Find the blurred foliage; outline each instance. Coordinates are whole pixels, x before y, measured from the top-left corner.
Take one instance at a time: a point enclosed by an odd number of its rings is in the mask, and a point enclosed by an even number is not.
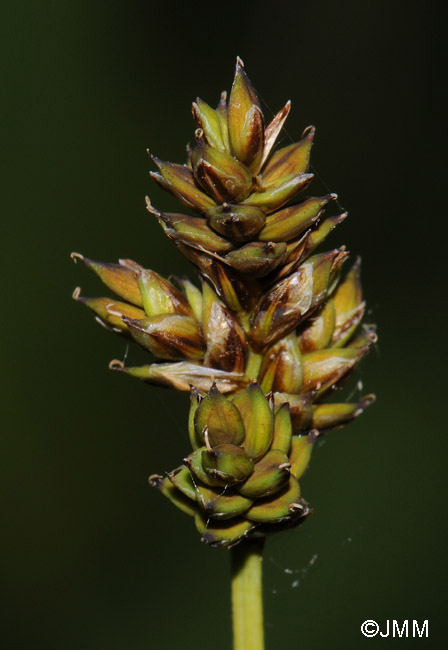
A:
[[[94,276],[68,259],[71,249],[105,261],[127,256],[164,274],[191,272],[144,207],[144,194],[168,211],[176,202],[149,181],[146,148],[168,160],[183,160],[185,137],[194,135],[189,103],[198,95],[213,103],[231,82],[235,55],[241,55],[269,116],[289,98],[294,101],[288,129],[295,140],[309,122],[318,128],[312,163],[351,217],[333,233],[330,245],[344,243],[363,258],[363,285],[373,319],[379,326],[380,343],[350,387],[363,380],[365,392],[377,392],[377,404],[347,429],[331,433],[317,451],[304,488],[316,512],[305,526],[268,542],[265,580],[268,647],[329,647],[336,637],[349,650],[365,643],[358,627],[366,619],[429,619],[430,636],[424,647],[439,648],[444,626],[443,594],[447,576],[443,541],[446,535],[444,470],[447,445],[442,426],[442,398],[445,301],[440,298],[442,262],[438,180],[448,172],[434,146],[444,97],[441,79],[441,20],[431,3],[289,2],[277,6],[229,2],[219,11],[213,3],[31,1],[5,7],[3,55],[8,93],[2,124],[7,146],[3,231],[2,472],[4,491],[1,569],[7,603],[2,610],[10,635],[7,650],[94,650],[98,649],[197,648],[199,624],[202,647],[213,634],[215,650],[229,648],[228,556],[200,544],[190,520],[175,512],[146,482],[148,474],[169,469],[186,450],[187,396],[148,386],[107,371],[108,360],[128,355],[135,362],[139,352],[96,326],[89,314],[70,299],[73,288],[80,284],[89,296],[101,290]],[[312,192],[327,191],[318,180]],[[367,641],[378,648],[382,639]]]

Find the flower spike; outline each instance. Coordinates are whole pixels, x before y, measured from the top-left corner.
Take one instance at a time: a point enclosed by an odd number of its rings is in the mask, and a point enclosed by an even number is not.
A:
[[[230,94],[222,93],[216,109],[198,97],[191,108],[196,129],[186,164],[167,162],[152,154],[152,180],[176,197],[183,207],[177,213],[166,213],[153,206],[147,197],[147,211],[156,218],[167,237],[198,271],[199,283],[186,278],[167,278],[128,259],[111,264],[72,253],[74,261],[82,261],[114,295],[110,297],[84,297],[78,287],[72,297],[89,308],[104,327],[135,342],[151,355],[146,365],[129,367],[115,359],[109,368],[145,382],[191,393],[188,435],[192,450],[170,473],[152,475],[148,482],[180,510],[193,517],[202,541],[215,547],[228,547],[302,524],[313,510],[301,496],[301,485],[318,437],[355,419],[375,400],[370,394],[353,401],[326,401],[329,394],[343,386],[378,339],[374,325],[362,324],[366,306],[361,287],[360,262],[358,258],[345,275],[341,269],[349,254],[344,246],[327,251],[319,249],[331,231],[347,217],[347,213],[334,214],[335,192],[317,197],[306,192],[314,177],[309,168],[316,128],[307,126],[298,142],[276,146],[291,108],[290,100],[266,125],[258,96],[239,57]]]

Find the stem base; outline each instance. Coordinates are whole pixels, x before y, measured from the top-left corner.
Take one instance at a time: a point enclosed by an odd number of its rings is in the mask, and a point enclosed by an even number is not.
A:
[[[234,645],[232,650],[264,650],[263,602],[262,597],[262,556],[264,545],[264,539],[259,540],[246,540],[231,549],[232,603],[233,633]]]

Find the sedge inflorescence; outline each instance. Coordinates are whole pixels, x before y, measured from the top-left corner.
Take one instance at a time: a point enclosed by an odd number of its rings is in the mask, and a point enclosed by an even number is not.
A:
[[[199,286],[185,278],[167,279],[129,259],[111,264],[72,254],[94,271],[117,298],[85,298],[77,288],[73,298],[87,305],[106,328],[135,341],[157,359],[143,366],[127,367],[120,361],[112,361],[111,368],[151,383],[191,392],[189,432],[193,452],[171,473],[150,476],[150,482],[183,511],[193,515],[204,542],[217,546],[230,546],[251,535],[261,535],[303,522],[312,509],[301,496],[299,481],[309,462],[314,442],[324,431],[343,425],[358,416],[374,399],[370,394],[354,402],[327,402],[328,396],[341,387],[376,341],[375,326],[362,324],[365,308],[361,290],[359,258],[344,275],[340,269],[349,255],[343,246],[323,253],[315,251],[347,214],[328,215],[326,209],[335,203],[336,195],[296,197],[307,189],[314,175],[308,171],[315,129],[308,126],[299,142],[278,148],[274,147],[290,110],[290,102],[266,125],[257,95],[238,58],[229,100],[223,92],[216,110],[198,98],[192,107],[196,123],[195,142],[186,164],[175,164],[151,157],[159,171],[151,173],[152,178],[181,202],[187,210],[178,214],[160,212],[147,198],[147,210],[156,217],[169,238],[199,271]]]

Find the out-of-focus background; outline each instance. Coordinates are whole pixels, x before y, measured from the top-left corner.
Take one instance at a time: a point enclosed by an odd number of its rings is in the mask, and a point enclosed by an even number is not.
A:
[[[262,99],[267,118],[290,98],[294,106],[286,128],[294,140],[310,122],[318,127],[312,162],[321,178],[312,187],[314,193],[336,191],[351,217],[333,234],[330,245],[343,244],[363,258],[363,284],[370,311],[367,319],[378,323],[380,341],[356,377],[378,402],[347,429],[332,432],[317,449],[302,489],[316,511],[304,527],[268,541],[265,565],[267,648],[371,647],[384,647],[384,638],[364,639],[359,628],[364,619],[375,619],[385,631],[387,620],[429,620],[429,639],[401,639],[400,645],[440,649],[446,630],[447,445],[442,416],[444,412],[446,285],[444,281],[446,218],[441,202],[441,184],[448,174],[440,131],[446,87],[442,82],[442,22],[435,2],[332,2],[325,0],[266,3],[129,2],[32,0],[4,7],[2,48],[4,112],[2,120],[5,188],[2,192],[2,444],[1,477],[4,481],[0,564],[8,650],[121,650],[230,648],[228,553],[202,545],[191,521],[147,485],[147,475],[173,468],[187,452],[188,395],[150,387],[107,370],[108,361],[128,355],[128,363],[142,361],[141,353],[96,325],[90,312],[70,299],[73,288],[79,284],[87,295],[102,295],[102,286],[88,270],[69,261],[72,249],[102,261],[129,257],[164,274],[193,273],[144,208],[145,193],[162,209],[174,209],[175,201],[149,182],[146,148],[167,160],[182,161],[194,128],[189,105],[198,95],[212,104],[232,81],[235,56],[240,55]]]

